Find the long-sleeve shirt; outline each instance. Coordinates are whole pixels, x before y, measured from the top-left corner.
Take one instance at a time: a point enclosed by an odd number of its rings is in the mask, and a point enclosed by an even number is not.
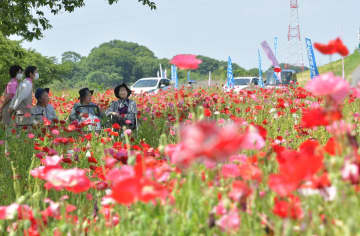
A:
[[[32,125],[31,109],[32,107],[32,94],[33,84],[31,78],[27,78],[21,82],[16,91],[16,93],[10,104],[9,108],[14,110],[16,113],[16,124],[19,125]]]
[[[120,115],[123,119],[128,120],[132,122],[132,124],[135,124],[137,112],[136,102],[132,100],[128,99],[119,99],[119,100],[112,102],[109,108],[105,111],[106,116],[110,116],[112,113],[116,113]],[[123,115],[121,111],[123,110],[124,106],[127,106],[127,112],[124,114]]]
[[[15,96],[18,86],[18,80],[15,78],[14,78],[10,80],[10,81],[7,85],[4,94],[5,99],[4,103],[1,108],[2,110],[2,121],[5,125],[9,125],[11,121],[11,117],[8,111],[10,105],[11,99]]]
[[[9,82],[6,87],[6,94],[10,95],[12,99],[15,96],[17,88],[18,88],[18,80],[16,78],[12,78]]]
[[[34,121],[39,122],[37,123],[42,123],[43,119],[41,118],[45,117],[50,121],[52,121],[56,119],[58,119],[54,108],[51,104],[47,104],[47,106],[45,107],[38,105],[32,108],[31,113],[33,117]]]

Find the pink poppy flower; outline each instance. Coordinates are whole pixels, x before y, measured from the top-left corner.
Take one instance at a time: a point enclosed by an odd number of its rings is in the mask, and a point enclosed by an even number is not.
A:
[[[224,165],[223,165],[221,170],[222,176],[224,176],[226,178],[235,178],[241,175],[240,170],[238,166],[234,164],[226,164]]]
[[[58,136],[60,134],[59,130],[55,129],[54,128],[51,132],[53,135]]]
[[[348,82],[342,78],[341,77],[337,77],[332,73],[327,73],[319,76],[310,81],[306,84],[305,89],[312,93],[313,95],[318,96],[328,96],[334,101],[338,104],[341,104],[350,91],[350,86]]]
[[[224,231],[227,232],[233,232],[237,230],[239,230],[238,229],[240,225],[240,218],[238,213],[236,209],[235,209],[224,215],[215,223]]]
[[[14,203],[8,206],[0,206],[0,218],[1,220],[12,219],[15,217],[18,212],[18,210],[20,206],[19,204]]]
[[[57,168],[49,171],[45,174],[45,180],[48,182],[44,185],[48,189],[54,188],[57,190],[65,189],[72,192],[77,193],[83,192],[87,191],[90,187],[91,186],[91,182],[90,181],[86,175],[86,171],[85,170],[76,168],[72,169],[63,169]]]
[[[125,134],[129,136],[129,134],[130,136],[132,132],[131,129],[126,129],[124,132]]]

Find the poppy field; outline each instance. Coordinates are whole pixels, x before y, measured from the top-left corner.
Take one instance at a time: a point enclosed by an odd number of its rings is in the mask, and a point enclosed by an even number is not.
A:
[[[49,96],[61,120],[53,123],[45,121],[43,126],[29,130],[13,129],[8,139],[8,152],[4,157],[5,133],[0,134],[0,150],[2,154],[0,161],[0,231],[13,235],[283,235],[357,235],[359,231],[360,182],[359,127],[360,88],[353,88],[344,80],[329,73],[308,82],[304,87],[294,86],[270,89],[254,88],[243,90],[238,93],[223,92],[221,88],[209,88],[169,90],[153,95],[132,96],[138,107],[138,131],[119,130],[116,124],[111,126],[105,124],[101,133],[84,132],[82,127],[65,121],[77,98],[66,92],[55,92]],[[112,90],[96,93],[92,99],[104,109],[114,100]]]

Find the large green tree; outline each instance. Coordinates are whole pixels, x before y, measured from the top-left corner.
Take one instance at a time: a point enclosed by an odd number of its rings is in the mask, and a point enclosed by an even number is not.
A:
[[[24,70],[27,66],[32,65],[37,66],[41,78],[37,81],[35,86],[43,86],[49,83],[54,80],[58,80],[62,79],[67,70],[65,66],[56,64],[56,59],[52,57],[44,57],[39,53],[33,50],[27,50],[21,47],[20,42],[10,40],[5,37],[0,33],[0,95],[4,90],[6,84],[10,79],[9,70],[10,66],[17,64],[22,66]]]
[[[55,15],[61,12],[72,12],[76,9],[85,6],[86,2],[91,0],[84,1],[86,0],[0,0],[0,30],[5,36],[16,35],[20,36],[27,40],[31,41],[34,39],[40,39],[43,35],[43,31],[51,28],[51,25],[45,13],[45,9]],[[147,0],[136,0],[139,2],[150,7],[152,9],[156,9],[156,5],[153,1]],[[107,0],[108,4],[113,4],[119,2],[119,0]]]
[[[68,52],[64,52],[61,57],[61,62],[63,63],[67,62],[71,62],[76,63],[80,61],[82,57],[80,54],[72,51],[66,51]]]
[[[9,69],[11,65],[16,64],[21,64],[22,61],[25,56],[26,52],[19,44],[18,42],[9,40],[0,33],[0,96],[4,90],[4,88],[9,79]]]
[[[94,50],[93,50],[87,59],[87,68],[89,72],[96,71],[100,71],[108,73],[115,73],[121,75],[126,81],[130,81],[132,78],[134,65],[136,60],[134,56],[128,51],[121,48],[112,48],[114,49],[106,48],[99,48]]]
[[[139,45],[135,43],[117,40],[113,40],[92,49],[90,53],[87,57],[81,57],[77,52],[65,52],[62,56],[62,62],[61,66],[67,72],[64,76],[63,84],[57,83],[56,86],[63,86],[67,87],[76,85],[78,87],[83,86],[87,83],[100,83],[106,86],[112,86],[123,81],[130,83],[134,83],[137,79],[145,77],[155,76],[161,62],[165,68],[169,61],[165,59],[158,60],[155,56],[153,52],[144,46]]]

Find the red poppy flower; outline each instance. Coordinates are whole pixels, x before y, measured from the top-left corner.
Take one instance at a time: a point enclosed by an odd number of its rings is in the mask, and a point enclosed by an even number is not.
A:
[[[279,164],[279,173],[270,175],[268,184],[270,188],[281,196],[286,196],[297,189],[304,180],[308,180],[322,168],[323,164],[323,155],[318,152],[319,143],[315,141],[309,140],[303,143],[300,147],[300,150],[298,151],[283,149],[284,150],[278,149],[277,152],[277,160]]]
[[[245,199],[252,194],[252,190],[245,182],[241,181],[234,181],[232,185],[232,188],[230,194],[229,192],[229,196],[233,201],[238,202],[242,199]]]
[[[63,157],[62,162],[70,164],[72,163],[72,160],[69,158],[64,158]]]
[[[340,154],[341,148],[340,144],[336,141],[334,137],[331,137],[328,141],[324,148],[324,149],[329,155],[333,156],[337,154],[337,153]]]
[[[160,185],[155,182],[149,180],[144,178],[134,177],[130,178],[127,178],[121,181],[119,181],[113,186],[112,191],[112,198],[116,200],[119,204],[129,205],[137,201],[141,201],[146,202],[150,201],[159,197],[163,198],[166,194],[165,189]]]
[[[85,119],[89,117],[89,114],[87,113],[83,113],[82,116],[82,118],[86,118]]]
[[[118,123],[114,123],[112,126],[113,129],[120,129],[120,125]]]
[[[336,48],[331,44],[325,45],[327,44],[314,43],[314,47],[323,54],[329,54],[327,55],[335,54],[336,52]]]
[[[301,203],[299,198],[294,196],[290,196],[287,200],[279,200],[276,196],[275,201],[275,203],[273,211],[274,214],[280,216],[281,218],[285,218],[300,219],[303,217],[303,212],[301,207]]]
[[[325,111],[323,108],[319,107],[320,108],[308,109],[304,109],[302,115],[301,126],[305,128],[312,128],[318,126],[326,126],[342,118],[342,113],[336,110],[334,111]]]
[[[274,72],[278,73],[281,72],[281,68],[279,67],[275,67],[274,70]]]
[[[88,162],[91,163],[96,163],[94,164],[98,163],[97,159],[92,156],[88,158]]]
[[[51,125],[51,121],[49,120],[45,117],[42,118],[44,126],[50,126]]]
[[[212,114],[210,109],[206,108],[204,110],[204,116],[209,117],[211,117]]]
[[[337,53],[345,57],[346,56],[349,54],[349,51],[340,38],[336,38],[338,39],[332,40],[327,44],[314,43],[314,47],[323,54],[325,54],[329,55]]]

